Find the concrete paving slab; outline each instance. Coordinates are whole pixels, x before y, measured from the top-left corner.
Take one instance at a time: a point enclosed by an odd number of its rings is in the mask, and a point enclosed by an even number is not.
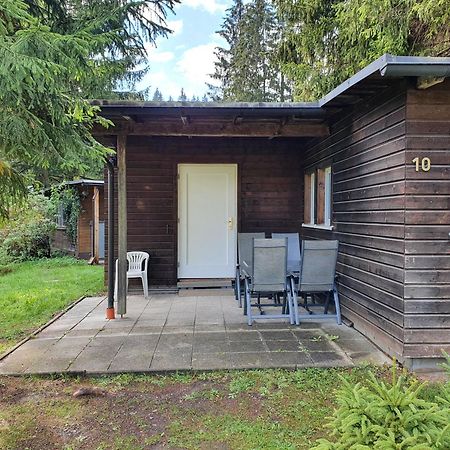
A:
[[[297,351],[288,351],[286,352],[270,352],[270,367],[277,368],[288,368],[290,369],[300,367],[311,367],[313,363],[311,359],[308,354],[300,353]]]
[[[113,359],[118,352],[124,340],[123,336],[114,339],[104,337],[106,338],[98,338],[91,341],[87,347],[83,350],[69,367],[68,371],[92,373],[106,373]]]
[[[315,366],[320,367],[345,367],[352,366],[353,362],[344,354],[340,354],[332,351],[330,352],[309,352],[309,356],[310,356]]]
[[[125,340],[108,368],[108,372],[121,372],[134,371],[138,372],[143,371],[148,371],[158,342],[159,336],[157,335],[146,335],[138,336],[130,335]]]
[[[328,341],[326,337],[321,337],[319,334],[320,340],[315,340],[318,338],[304,339],[299,341],[300,343],[306,350],[314,352],[332,352],[336,349],[332,345],[332,343]]]
[[[233,368],[231,360],[230,353],[224,352],[217,353],[207,353],[209,354],[202,353],[194,354],[192,358],[192,368],[195,370],[202,370],[229,369]]]
[[[230,349],[232,353],[243,352],[262,352],[269,351],[263,341],[258,341],[244,341],[243,342],[233,341],[230,342]]]
[[[301,347],[300,343],[296,340],[289,341],[279,340],[266,340],[264,342],[268,349],[272,352],[298,352]]]
[[[228,331],[228,337],[230,341],[242,342],[253,341],[261,341],[261,334],[256,330],[249,330],[247,331],[231,331],[233,332]]]
[[[31,339],[18,348],[12,353],[2,360],[0,362],[0,374],[17,373],[23,373],[30,367],[41,359],[45,353],[58,339],[44,338],[40,339]]]
[[[231,353],[231,357],[232,367],[235,369],[245,369],[259,367],[265,368],[266,367],[273,367],[273,365],[270,352],[251,352],[247,353]]]
[[[150,369],[154,371],[165,371],[184,370],[188,370],[192,369],[192,353],[190,352],[187,353],[178,351],[174,351],[170,352],[155,352],[155,353],[151,362]]]
[[[127,316],[107,321],[105,317],[106,299],[94,298],[84,300],[0,362],[0,373],[32,373],[67,372],[106,373],[244,368],[284,367],[290,368],[315,366],[319,367],[348,366],[364,361],[370,361],[381,364],[389,360],[377,348],[356,331],[345,326],[340,327],[330,321],[325,322],[311,321],[302,323],[300,327],[292,326],[286,320],[259,321],[249,328],[242,310],[232,296],[209,295],[197,296],[194,291],[191,297],[179,297],[175,294],[152,294],[148,300],[138,295],[130,295]]]
[[[76,338],[64,338],[54,343],[43,355],[43,356],[26,369],[24,373],[58,373],[66,371],[76,358],[90,342],[90,338],[86,337],[78,337]]]
[[[297,339],[295,337],[290,330],[260,330],[260,333],[262,337],[262,339],[267,340],[274,340],[293,341]]]

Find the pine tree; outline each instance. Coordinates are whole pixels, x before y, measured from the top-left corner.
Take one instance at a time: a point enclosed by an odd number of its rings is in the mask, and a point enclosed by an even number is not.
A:
[[[156,88],[156,89],[153,96],[152,101],[158,102],[162,102],[164,100],[163,97],[162,93],[160,92],[159,88]]]
[[[173,102],[174,100],[172,96],[170,95],[168,99],[168,102]]]
[[[183,102],[187,101],[187,97],[185,93],[184,88],[181,88],[180,94],[178,100],[178,101]]]
[[[404,55],[450,56],[450,9],[448,0],[314,0],[275,0],[279,16],[285,21],[280,55],[284,73],[295,82],[295,96],[300,100],[314,100],[322,96],[371,62],[385,53]]]
[[[282,73],[277,53],[279,43],[281,26],[277,19],[274,9],[267,0],[253,0],[244,6],[239,0],[229,10],[219,33],[226,41],[229,48],[216,48],[216,55],[215,72],[211,77],[218,81],[219,85],[209,85],[209,96],[214,100],[239,101],[284,101],[290,98],[290,88]]]
[[[201,100],[201,102],[205,103],[209,101],[208,98],[207,94],[204,94]]]
[[[142,77],[143,71],[132,71],[141,64],[145,56],[145,44],[166,33],[166,28],[144,16],[149,7],[164,19],[167,9],[172,9],[174,0],[89,0],[66,0],[62,2],[51,0],[1,0],[0,6],[0,216],[26,192],[23,173],[31,170],[37,176],[43,174],[42,181],[48,182],[50,171],[61,179],[68,178],[71,174],[86,175],[101,164],[108,150],[92,137],[91,129],[95,124],[108,125],[98,114],[99,108],[85,99],[89,98],[118,96],[114,91],[121,79],[130,83]]]
[[[224,100],[225,92],[229,84],[231,68],[231,61],[233,57],[233,52],[239,40],[239,29],[240,23],[244,9],[243,0],[234,0],[233,5],[226,10],[226,14],[221,29],[216,33],[226,41],[227,48],[220,47],[216,47],[215,52],[216,60],[214,63],[214,72],[210,77],[217,82],[208,85],[208,96],[214,101]]]

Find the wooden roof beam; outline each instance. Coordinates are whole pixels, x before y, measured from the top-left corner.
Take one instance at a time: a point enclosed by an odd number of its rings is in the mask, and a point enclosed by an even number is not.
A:
[[[152,136],[193,136],[216,137],[266,137],[270,138],[277,137],[323,137],[329,135],[329,129],[327,124],[323,123],[309,122],[282,123],[278,122],[262,123],[255,122],[253,123],[246,122],[235,124],[234,122],[200,123],[191,123],[183,124],[171,122],[155,122],[135,123],[128,127],[127,134],[133,135]],[[93,134],[102,135],[113,135],[118,134],[121,130],[121,125],[116,123],[116,126],[103,130],[96,129]]]

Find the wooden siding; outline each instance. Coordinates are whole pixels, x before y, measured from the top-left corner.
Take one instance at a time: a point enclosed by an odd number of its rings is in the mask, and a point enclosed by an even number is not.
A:
[[[177,280],[177,165],[181,163],[234,163],[238,165],[238,230],[243,232],[264,231],[268,233],[277,232],[299,232],[303,214],[303,184],[302,147],[298,142],[252,138],[200,138],[128,136],[127,148],[128,250],[144,250],[151,253],[149,279],[150,285],[175,285]]]
[[[407,125],[405,204],[405,267],[404,306],[405,310],[404,323],[404,353],[405,357],[442,356],[441,349],[450,352],[450,114],[450,79],[425,90],[409,89],[407,93],[406,115]],[[431,161],[431,169],[427,172],[417,171],[412,159],[428,157]]]
[[[90,186],[80,186],[79,191],[81,198],[81,212],[78,220],[77,241],[77,245],[76,256],[80,258],[88,259],[92,254],[91,229],[91,225],[93,221],[93,195],[94,187]],[[104,220],[104,210],[107,210],[104,207],[103,190],[103,186],[99,188],[100,194],[100,220]]]
[[[404,207],[405,179],[405,118],[406,86],[398,85],[362,104],[358,104],[353,111],[331,125],[331,135],[308,149],[305,161],[305,168],[331,163],[333,176],[333,208],[332,219],[333,231],[304,227],[302,232],[303,238],[339,239],[340,245],[337,269],[339,276],[339,290],[344,315],[354,322],[356,328],[362,331],[388,353],[402,359],[404,316],[404,226],[405,214]]]

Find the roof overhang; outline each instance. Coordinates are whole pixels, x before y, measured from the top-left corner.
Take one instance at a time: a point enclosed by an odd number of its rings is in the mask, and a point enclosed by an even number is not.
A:
[[[342,83],[319,100],[318,104],[322,107],[337,103],[352,103],[350,97],[359,97],[363,94],[358,90],[358,86],[364,82],[364,88],[363,92],[371,93],[370,88],[375,91],[388,85],[391,78],[417,77],[428,77],[444,78],[450,76],[450,58],[434,57],[396,56],[385,54]]]
[[[421,87],[427,87],[450,76],[450,58],[399,56],[385,54],[328,93],[317,102],[267,103],[256,103],[146,102],[95,100],[91,103],[100,107],[102,116],[114,122],[115,126],[108,129],[97,129],[93,132],[98,135],[115,135],[119,134],[157,136],[175,136],[234,137],[263,137],[268,138],[285,137],[305,138],[324,137],[329,135],[328,120],[338,112],[380,92],[390,86],[400,78],[411,77],[429,80]]]
[[[163,102],[138,102],[97,100],[92,103],[101,107],[102,115],[115,123],[115,127],[96,133],[106,135],[121,132],[131,135],[166,136],[176,136],[235,137],[262,137],[266,138],[285,137],[322,137],[330,134],[326,121],[327,111],[319,106],[317,102],[305,103],[217,103]]]

